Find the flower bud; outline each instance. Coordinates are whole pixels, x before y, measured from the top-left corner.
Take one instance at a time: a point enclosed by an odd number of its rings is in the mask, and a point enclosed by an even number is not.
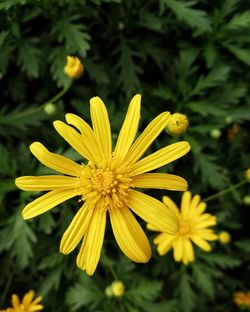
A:
[[[44,108],[45,113],[50,116],[54,115],[57,109],[56,105],[52,103],[47,103]]]
[[[171,135],[178,135],[182,134],[186,132],[189,125],[189,121],[186,115],[178,113],[175,113],[170,116],[167,126],[167,132]]]
[[[245,176],[247,181],[250,182],[250,168],[245,171]]]
[[[229,233],[225,231],[221,231],[218,235],[218,240],[223,244],[227,244],[231,241],[231,237]]]
[[[210,132],[210,136],[214,139],[219,139],[221,136],[221,131],[218,129],[214,129]]]
[[[225,123],[227,124],[231,124],[233,122],[233,118],[229,115],[230,116],[226,116],[225,119]]]
[[[73,79],[77,79],[83,74],[84,68],[82,64],[78,58],[77,57],[67,56],[67,63],[65,67],[64,66],[64,71],[66,75]]]
[[[125,289],[125,288],[124,284],[120,281],[114,281],[111,285],[113,295],[116,297],[120,297],[124,295]]]
[[[246,205],[250,205],[250,196],[248,195],[247,197],[246,195],[243,199],[244,204]]]

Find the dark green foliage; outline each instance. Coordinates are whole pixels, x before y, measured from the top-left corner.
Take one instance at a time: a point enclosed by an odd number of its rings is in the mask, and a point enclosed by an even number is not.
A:
[[[208,203],[208,211],[218,217],[216,232],[223,230],[230,232],[232,239],[231,244],[225,245],[215,242],[209,254],[195,248],[196,262],[186,267],[173,261],[172,252],[160,259],[154,246],[152,259],[147,265],[135,264],[121,255],[108,224],[101,261],[96,272],[91,278],[77,268],[75,263],[78,249],[66,257],[59,253],[60,239],[80,204],[72,200],[31,221],[24,221],[20,213],[26,204],[38,197],[40,193],[18,191],[13,181],[17,176],[50,174],[54,172],[38,164],[27,148],[33,141],[41,141],[51,150],[79,162],[83,161],[59,136],[53,129],[52,121],[58,119],[63,120],[66,112],[77,113],[89,121],[88,101],[93,96],[100,95],[106,104],[109,112],[115,141],[130,99],[136,93],[142,93],[142,111],[140,131],[158,114],[166,110],[187,114],[191,125],[182,139],[189,141],[192,148],[190,154],[160,170],[184,176],[192,193],[199,193],[203,199],[244,179],[244,171],[250,167],[249,130],[250,116],[250,9],[248,0],[197,1],[193,0],[126,1],[122,0],[39,0],[0,0],[0,251],[0,309],[9,306],[12,292],[22,295],[32,289],[42,296],[46,312],[82,311],[109,312],[113,311],[130,312],[225,312],[238,311],[231,299],[235,291],[250,290],[250,255],[249,206],[243,203],[243,197],[249,194],[249,184]],[[85,68],[84,74],[58,101],[54,101],[56,112],[49,116],[44,109],[44,105],[64,88],[70,87],[70,81],[63,71],[67,55],[74,55],[80,58]],[[125,294],[122,298],[109,297],[105,291],[116,278],[125,284]],[[178,140],[169,136],[164,132],[151,147],[149,153]],[[148,194],[160,199],[163,192],[148,190]],[[180,201],[181,193],[167,192],[168,196]],[[215,139],[212,134],[214,130],[220,130],[221,136]],[[145,229],[153,246],[154,235]],[[236,123],[239,127],[237,133],[232,133]]]

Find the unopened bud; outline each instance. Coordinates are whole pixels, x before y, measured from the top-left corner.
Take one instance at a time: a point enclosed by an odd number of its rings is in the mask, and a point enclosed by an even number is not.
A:
[[[67,56],[67,63],[65,67],[64,66],[64,71],[66,75],[73,79],[77,79],[83,74],[84,68],[82,64],[78,58],[77,57]]]
[[[50,116],[54,115],[57,109],[56,105],[52,103],[47,103],[44,108],[45,113]]]
[[[218,129],[214,129],[210,132],[210,136],[214,139],[219,139],[221,136],[221,131]]]
[[[186,115],[178,113],[175,113],[170,116],[167,126],[167,132],[171,135],[178,135],[182,134],[186,132],[189,125],[189,121]]]

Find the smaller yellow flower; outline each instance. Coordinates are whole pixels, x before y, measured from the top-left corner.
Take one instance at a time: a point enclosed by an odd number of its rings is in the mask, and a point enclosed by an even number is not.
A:
[[[171,115],[169,121],[167,125],[167,130],[169,134],[174,135],[179,135],[185,133],[189,125],[189,121],[186,115],[178,113],[175,113]]]
[[[246,180],[249,182],[250,182],[250,168],[248,168],[245,173]]]
[[[67,56],[67,63],[65,67],[64,66],[64,71],[66,75],[73,79],[77,79],[83,74],[84,68],[81,62],[77,57]]]
[[[164,232],[160,234],[154,239],[154,243],[156,244],[159,255],[164,256],[172,247],[174,251],[174,258],[176,262],[182,262],[186,265],[194,261],[195,257],[192,242],[205,251],[210,251],[212,246],[206,241],[214,241],[219,237],[208,227],[216,225],[216,217],[208,213],[204,213],[206,207],[206,203],[201,201],[200,195],[195,195],[191,197],[191,192],[187,191],[183,193],[180,210],[170,198],[166,196],[163,197],[163,203],[166,205],[167,209],[173,212],[179,221],[179,229],[177,233],[172,235]],[[148,224],[147,226],[150,230],[159,231],[155,226]]]
[[[225,231],[221,231],[218,235],[218,239],[222,244],[226,244],[230,242],[231,241],[231,237],[229,233]]]
[[[15,294],[12,295],[12,300],[11,298],[12,306],[13,307],[8,308],[5,310],[0,310],[0,312],[30,312],[43,310],[43,305],[39,304],[38,303],[43,299],[41,298],[43,297],[39,296],[33,301],[35,294],[36,293],[32,290],[29,291],[29,292],[25,294],[21,303],[19,297]]]
[[[120,281],[114,281],[111,285],[112,292],[115,297],[120,297],[124,295],[125,289],[125,288],[124,284]]]
[[[246,307],[250,308],[250,292],[236,292],[235,294],[234,292],[233,299],[234,303],[239,306]]]

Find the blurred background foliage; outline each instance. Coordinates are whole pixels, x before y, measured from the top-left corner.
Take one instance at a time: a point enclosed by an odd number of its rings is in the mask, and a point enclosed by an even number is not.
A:
[[[244,179],[244,172],[250,165],[249,125],[250,115],[250,9],[248,0],[181,0],[136,1],[128,0],[1,0],[0,7],[0,175],[0,308],[9,306],[11,293],[17,293],[21,296],[31,288],[42,295],[45,311],[128,311],[213,312],[239,311],[232,300],[234,291],[250,290],[249,188],[249,184],[208,204],[208,211],[218,217],[217,233],[223,229],[231,234],[231,242],[225,246],[215,241],[213,250],[209,255],[196,249],[196,262],[186,267],[173,261],[172,254],[162,257],[158,256],[154,246],[152,260],[146,265],[134,264],[125,258],[118,249],[108,227],[101,262],[94,276],[90,278],[75,266],[76,252],[68,256],[60,255],[58,251],[60,238],[70,221],[78,204],[70,201],[30,222],[23,221],[20,213],[25,204],[35,198],[37,194],[18,191],[14,184],[14,178],[21,175],[40,175],[49,172],[33,158],[28,149],[29,144],[38,140],[55,152],[61,153],[77,161],[82,161],[53,130],[52,120],[63,119],[65,112],[74,112],[89,120],[89,98],[98,95],[103,99],[108,108],[115,140],[129,101],[135,93],[142,93],[142,114],[140,131],[154,116],[165,110],[187,114],[190,122],[189,130],[181,138],[189,141],[193,149],[188,155],[161,170],[181,175],[187,179],[192,193],[200,193],[203,198],[213,194]],[[74,83],[67,93],[55,103],[56,111],[48,114],[44,104],[69,85],[70,81],[63,72],[67,55],[79,56],[85,67],[84,75]],[[105,290],[117,278],[125,284],[125,295],[119,298],[108,296]],[[164,133],[156,142],[152,150],[179,140]],[[179,201],[182,193],[154,191],[153,195],[160,199],[164,193]],[[154,234],[148,233],[152,243]]]

